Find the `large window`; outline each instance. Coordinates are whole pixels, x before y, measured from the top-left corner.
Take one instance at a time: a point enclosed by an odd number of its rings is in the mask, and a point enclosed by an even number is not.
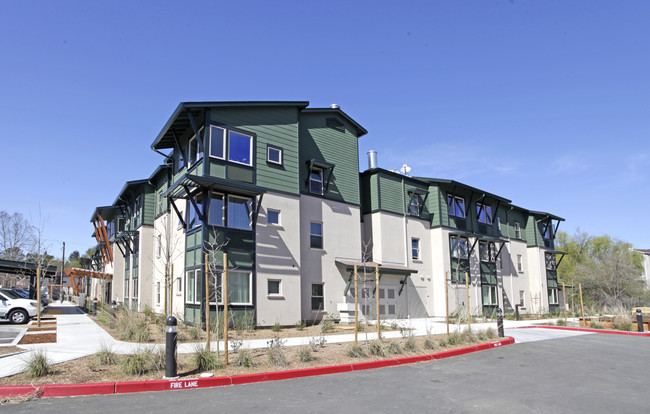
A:
[[[556,264],[555,256],[551,253],[545,253],[545,259],[546,269],[549,270],[555,270],[557,265]]]
[[[463,237],[455,236],[450,236],[451,273],[451,281],[454,283],[465,283],[466,275],[470,271],[469,264],[469,258],[468,239]]]
[[[412,238],[411,241],[412,259],[415,260],[419,260],[420,258],[420,240],[416,238]]]
[[[210,126],[210,146],[209,153],[210,157],[221,159],[225,159],[225,129],[215,126]]]
[[[228,196],[228,227],[249,230],[251,229],[251,220],[250,216],[251,212],[251,199],[233,196]]]
[[[251,273],[247,272],[234,271],[228,270],[228,305],[248,305],[252,304]],[[210,302],[213,304],[223,304],[223,273],[220,272],[212,275],[209,279],[209,286]]]
[[[495,244],[492,242],[481,241],[479,244],[479,250],[480,260],[483,262],[487,262],[492,263],[496,262],[496,255],[497,253]]]
[[[186,278],[185,289],[186,295],[185,299],[186,303],[200,303],[199,290],[200,283],[201,277],[201,272],[200,268],[195,270],[190,270],[186,272]]]
[[[449,215],[462,218],[466,218],[466,213],[465,209],[464,198],[458,196],[454,196],[448,195]]]
[[[323,170],[315,168],[313,168],[310,173],[309,182],[309,187],[310,193],[321,195],[323,195]]]
[[[229,131],[228,148],[228,160],[237,163],[252,166],[253,148],[253,137],[233,131]]]
[[[321,249],[323,248],[323,227],[322,223],[318,222],[310,222],[310,248]]]
[[[517,269],[519,273],[523,272],[523,264],[522,255],[517,254]]]
[[[188,168],[190,167],[199,160],[203,158],[203,148],[199,144],[196,135],[195,135],[190,138],[188,148]],[[203,127],[199,131],[199,135],[202,135]]]
[[[453,258],[468,259],[468,239],[463,237],[452,236],[450,240],[451,242],[451,254]]]
[[[543,223],[542,228],[542,233],[543,239],[547,240],[551,240],[552,239],[553,231],[553,226],[551,222],[547,222]]]
[[[185,159],[184,161],[182,150],[176,147],[174,155],[176,167],[176,171],[180,171],[185,165]]]
[[[514,237],[518,239],[521,239],[521,227],[519,222],[515,220],[514,225],[514,229],[515,235]]]
[[[483,204],[479,203],[477,203],[477,212],[478,222],[480,223],[484,223],[490,225],[493,223],[492,218],[492,210],[490,205]]]
[[[482,287],[483,305],[496,305],[498,296],[497,295],[497,286],[493,285],[483,285]]]
[[[559,304],[558,297],[558,289],[556,288],[548,288],[549,305],[555,305]]]
[[[322,283],[312,283],[311,307],[311,311],[324,311],[324,291]]]
[[[223,198],[223,194],[212,193],[210,200],[208,215],[208,222],[210,225],[223,226],[224,220],[224,211],[223,207],[224,205]]]

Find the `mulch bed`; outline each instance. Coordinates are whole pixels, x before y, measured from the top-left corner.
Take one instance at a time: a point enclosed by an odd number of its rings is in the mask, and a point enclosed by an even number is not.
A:
[[[56,325],[52,326],[51,324],[46,324],[49,326],[43,326],[39,327],[36,325],[32,325],[28,327],[28,332],[41,331],[50,331],[54,329],[56,329]],[[44,325],[43,322],[42,325]]]
[[[24,335],[19,344],[30,344],[51,343],[55,343],[57,340],[57,333],[44,333],[42,334],[34,334]]]

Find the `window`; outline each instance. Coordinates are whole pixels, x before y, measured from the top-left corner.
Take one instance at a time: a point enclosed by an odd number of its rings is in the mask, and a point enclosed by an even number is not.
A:
[[[466,218],[464,202],[464,198],[461,197],[448,195],[449,215],[462,218]]]
[[[177,278],[176,281],[176,295],[179,295],[180,297],[182,290],[182,280],[181,278]],[[173,284],[172,287],[173,289]]]
[[[186,222],[188,230],[192,229],[201,225],[201,221],[194,206],[189,199],[187,202],[187,217]],[[199,210],[202,210],[202,196],[196,196],[195,199],[196,204]]]
[[[223,195],[215,193],[211,195],[208,214],[208,222],[210,225],[223,226],[224,221],[223,216],[224,211],[223,210],[224,203],[223,202]]]
[[[134,226],[138,226],[140,224],[139,222],[141,206],[141,196],[137,196],[135,199],[135,206],[134,211],[135,209],[134,216]]]
[[[492,263],[496,262],[496,247],[493,242],[489,242],[481,241],[479,244],[479,250],[480,260],[483,262],[487,262]]]
[[[524,290],[520,290],[519,293],[519,303],[520,307],[525,307],[525,292]]]
[[[237,163],[252,166],[253,146],[253,137],[233,131],[229,131],[228,160]]]
[[[157,258],[160,258],[162,254],[162,235],[159,234],[157,237]]]
[[[323,195],[323,170],[315,168],[313,168],[310,173],[309,182],[309,191],[314,194]]]
[[[517,268],[518,272],[523,272],[523,268],[522,255],[517,254]]]
[[[419,239],[415,238],[411,238],[412,255],[412,259],[415,260],[419,260],[420,258],[420,248]]]
[[[462,237],[452,236],[450,240],[451,240],[451,254],[453,258],[468,259],[468,239]]]
[[[278,147],[268,146],[267,149],[267,162],[275,164],[282,165],[283,161],[282,159],[283,151],[282,149]]]
[[[558,289],[556,288],[548,288],[549,305],[555,305],[559,304],[558,297]]]
[[[251,208],[251,199],[233,196],[228,196],[228,227],[249,230],[251,229],[251,222],[250,218]]]
[[[158,282],[156,284],[156,292],[157,304],[160,304],[161,298],[161,284],[162,283]]]
[[[310,222],[310,248],[321,249],[323,248],[323,234],[322,223],[318,222]]]
[[[268,295],[275,295],[280,296],[281,294],[281,281],[279,280],[273,280],[269,279],[267,282],[267,287]]]
[[[500,233],[501,231],[501,221],[500,217],[498,217],[496,218],[497,222],[497,227]]]
[[[409,213],[410,215],[419,217],[420,215],[420,200],[418,195],[416,194],[412,194],[411,197],[409,208]]]
[[[124,284],[124,297],[126,300],[129,296],[129,279],[125,279]]]
[[[322,283],[312,283],[311,307],[312,311],[324,311],[324,292]]]
[[[247,305],[252,303],[251,280],[251,273],[245,272],[228,271],[228,303],[234,305]]]
[[[555,270],[557,266],[555,258],[553,254],[551,253],[546,253],[545,255],[545,259],[546,269],[549,270]]]
[[[195,270],[190,270],[186,272],[186,303],[199,303],[200,299],[198,289],[200,282],[201,272],[200,268]]]
[[[198,142],[196,136],[194,136],[189,140],[188,151],[188,168],[192,166],[198,159]]]
[[[484,285],[482,287],[483,305],[496,305],[497,303],[497,286],[493,285]]]
[[[270,208],[267,212],[267,224],[272,225],[279,225],[280,223],[280,211],[276,210],[272,210]]]
[[[479,203],[477,203],[477,212],[478,222],[490,225],[493,223],[491,206]]]
[[[179,147],[179,149],[175,149],[175,155],[176,171],[180,171],[185,165],[185,160],[184,160],[182,151]]]
[[[210,126],[210,145],[209,156],[214,158],[221,159],[225,159],[225,129],[215,126]]]
[[[516,221],[514,223],[515,238],[520,239],[521,239],[521,230],[520,223]]]
[[[156,193],[157,203],[157,214],[159,215],[163,213],[163,196],[162,198],[161,193],[160,191]]]
[[[553,229],[552,223],[550,221],[548,222],[543,223],[542,229],[542,233],[543,239],[547,240],[551,240],[552,239]]]

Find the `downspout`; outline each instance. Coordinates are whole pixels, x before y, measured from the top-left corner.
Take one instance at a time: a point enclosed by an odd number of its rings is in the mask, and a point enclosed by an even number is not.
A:
[[[404,244],[404,251],[405,257],[404,264],[408,269],[408,247],[409,245],[407,229],[406,204],[406,200],[405,196],[406,192],[405,187],[405,181],[402,176],[402,191],[403,201],[402,205],[403,211],[403,220]],[[408,276],[405,280],[406,286],[406,295],[407,319],[410,319],[409,307],[408,288]]]

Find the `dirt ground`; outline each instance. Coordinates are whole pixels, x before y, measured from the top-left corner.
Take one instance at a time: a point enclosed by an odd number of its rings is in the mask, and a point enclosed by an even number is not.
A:
[[[7,346],[9,347],[2,346],[4,347],[0,347],[0,355],[4,355],[18,352],[23,351],[26,349],[14,346]]]
[[[326,344],[322,347],[317,347],[316,351],[312,353],[314,360],[310,362],[300,362],[298,354],[301,347],[282,347],[288,366],[275,366],[269,362],[266,349],[249,350],[255,365],[251,367],[238,366],[237,362],[240,354],[229,351],[229,366],[209,371],[216,376],[226,376],[326,366],[418,355],[424,355],[485,342],[489,340],[476,341],[471,343],[467,342],[452,346],[438,346],[434,349],[424,349],[424,337],[415,337],[416,349],[410,352],[390,353],[383,357],[369,355],[355,358],[348,356],[347,352],[352,343],[336,344]],[[121,362],[127,357],[122,355],[117,356],[117,362],[112,365],[101,365],[98,361],[98,355],[86,357],[52,366],[52,373],[44,377],[38,378],[32,378],[24,373],[0,379],[0,385],[41,384],[82,383],[124,381],[153,380],[162,379],[164,372],[164,365],[140,376],[129,375],[123,372]],[[195,354],[178,354],[178,373],[181,377],[190,378],[196,377],[201,373],[196,369],[197,365],[193,360]],[[402,350],[407,339],[400,338],[381,341],[386,347],[392,342],[398,342]],[[437,342],[445,339],[446,335],[429,336]],[[360,335],[359,344],[364,347],[367,343]],[[224,355],[221,351],[220,362],[224,362]]]

